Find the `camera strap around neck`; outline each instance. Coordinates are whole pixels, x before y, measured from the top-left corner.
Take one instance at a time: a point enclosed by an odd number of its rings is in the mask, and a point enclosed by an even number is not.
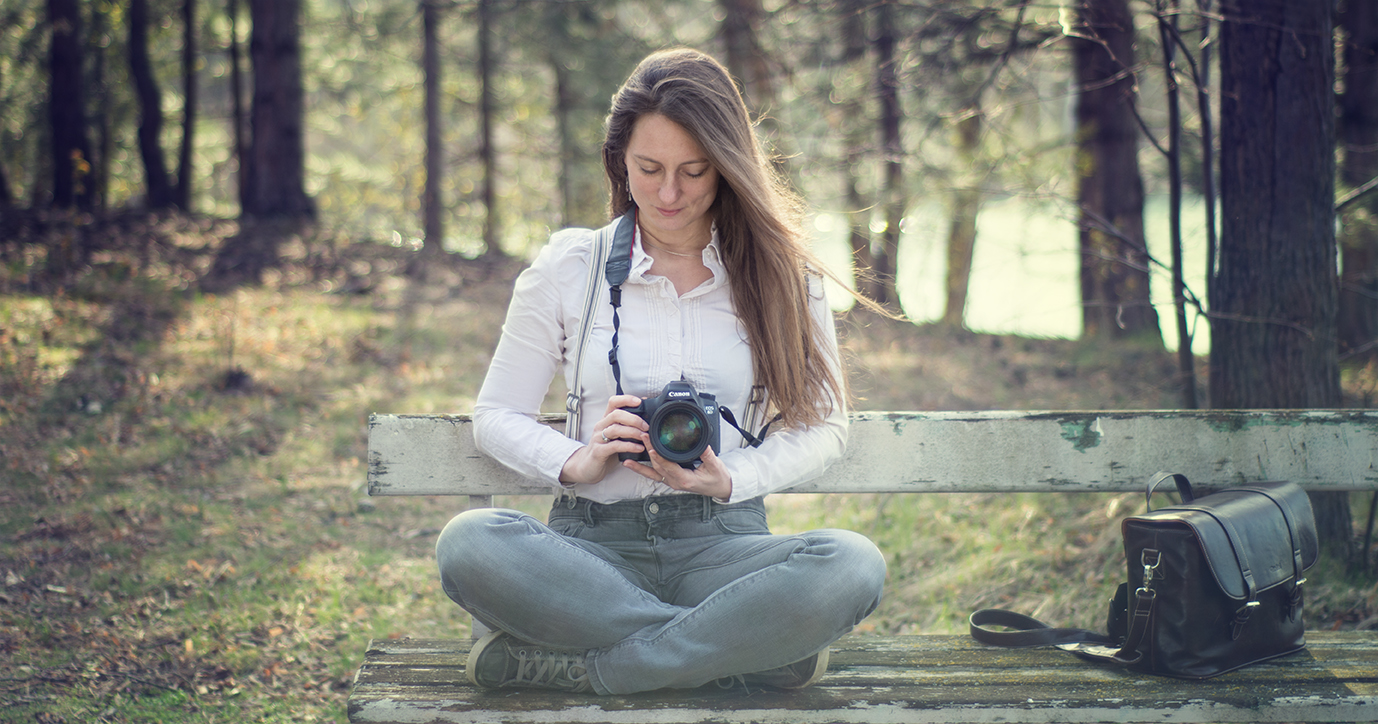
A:
[[[619,219],[604,267],[604,276],[609,286],[610,303],[613,308],[613,333],[608,358],[613,373],[617,395],[624,394],[618,357],[620,325],[621,285],[627,278],[630,272],[632,249],[635,237],[636,218],[634,209]],[[740,426],[731,410],[719,404],[721,418],[739,432],[750,447],[759,447],[767,434],[770,426],[779,416],[766,423],[757,437]]]
[[[633,215],[628,214],[596,231],[585,286],[586,293],[576,340],[574,372],[566,399],[566,414],[565,435],[572,439],[578,439],[580,433],[583,390],[583,367],[586,349],[596,317],[595,308],[601,293],[603,278],[608,275],[608,269],[615,266],[609,263],[614,257],[609,247],[623,245],[621,256],[626,262],[619,270],[614,269],[619,289],[621,282],[625,281],[630,265],[630,239],[635,223]]]

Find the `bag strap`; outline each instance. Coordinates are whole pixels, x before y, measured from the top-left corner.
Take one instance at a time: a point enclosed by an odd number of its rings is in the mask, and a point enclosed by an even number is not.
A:
[[[1154,598],[1153,591],[1141,588],[1137,594],[1138,600],[1127,638],[1122,642],[1103,634],[1083,629],[1051,627],[1029,616],[1002,609],[983,609],[973,612],[969,618],[969,629],[971,637],[981,643],[1008,648],[1026,648],[1052,646],[1063,648],[1083,657],[1127,666],[1137,663],[1143,655],[1137,650],[1147,632],[1152,613]],[[986,626],[1003,626],[1011,631],[994,631]]]
[[[972,613],[969,618],[970,636],[981,643],[1009,648],[1023,648],[1085,643],[1109,646],[1119,644],[1108,636],[1084,629],[1068,628],[1055,628],[1029,616],[1004,609],[981,609]],[[986,626],[1002,626],[1012,631],[995,631]]]

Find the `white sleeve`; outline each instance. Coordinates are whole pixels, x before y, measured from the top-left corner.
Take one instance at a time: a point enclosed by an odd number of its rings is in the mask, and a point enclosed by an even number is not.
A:
[[[565,362],[567,306],[574,298],[568,295],[584,293],[583,283],[570,284],[570,279],[584,279],[591,252],[592,232],[582,228],[555,233],[533,263],[517,277],[502,333],[476,401],[473,430],[478,449],[523,476],[559,487],[559,475],[566,460],[583,445],[535,419],[555,375]]]

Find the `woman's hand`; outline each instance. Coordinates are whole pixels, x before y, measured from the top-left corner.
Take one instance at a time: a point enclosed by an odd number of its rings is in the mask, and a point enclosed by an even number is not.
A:
[[[710,447],[705,449],[700,457],[702,463],[695,469],[688,469],[666,460],[655,451],[648,434],[642,433],[641,440],[651,460],[651,465],[633,461],[623,461],[622,465],[643,476],[677,490],[709,496],[721,500],[730,499],[732,491],[731,473]]]
[[[610,398],[603,418],[595,425],[591,442],[578,450],[565,461],[559,480],[566,484],[594,484],[600,482],[612,468],[618,453],[638,453],[650,445],[646,432],[649,428],[647,421],[624,408],[640,405],[642,399],[633,395],[618,395]]]
[[[561,470],[560,481],[566,484],[594,484],[599,482],[611,471],[619,453],[639,453],[647,450],[651,465],[633,461],[622,461],[623,466],[653,481],[661,482],[674,489],[713,497],[722,500],[730,499],[732,484],[730,472],[710,447],[701,454],[701,465],[696,469],[687,469],[666,460],[656,452],[650,442],[648,422],[624,408],[639,406],[643,399],[633,395],[620,395],[610,398],[604,417],[595,424],[592,441],[579,449],[567,460]]]

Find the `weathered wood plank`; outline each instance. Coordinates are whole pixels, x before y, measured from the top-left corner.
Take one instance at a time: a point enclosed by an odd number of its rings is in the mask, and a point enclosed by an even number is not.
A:
[[[1087,662],[1054,650],[1010,650],[985,647],[964,636],[846,637],[834,648],[829,672],[817,686],[800,692],[706,688],[618,697],[575,696],[526,690],[483,691],[466,684],[463,665],[470,641],[405,639],[372,643],[350,696],[349,714],[351,722],[598,722],[682,724],[768,722],[803,724],[831,722],[917,723],[922,722],[1378,722],[1378,634],[1367,632],[1311,632],[1308,651],[1198,683],[1146,676]]]
[[[822,479],[798,486],[788,492],[1138,492],[1155,472],[1168,466],[1202,485],[1221,485],[1243,481],[1290,480],[1310,490],[1378,489],[1378,411],[1350,410],[1051,412],[862,412],[853,414],[847,453]],[[368,478],[370,495],[476,495],[548,493],[550,489],[519,476],[476,451],[468,415],[374,415],[370,417]],[[559,427],[564,418],[544,415],[542,421]]]

